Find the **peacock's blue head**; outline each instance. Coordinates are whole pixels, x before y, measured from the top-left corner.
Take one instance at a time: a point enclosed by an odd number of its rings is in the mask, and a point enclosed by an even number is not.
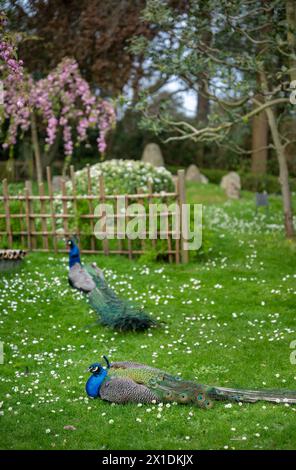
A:
[[[103,372],[107,370],[103,367],[101,363],[100,363],[97,362],[90,365],[87,370],[93,374],[95,375],[99,375],[103,373]],[[110,363],[107,357],[105,356],[103,356],[106,362],[107,369],[111,368],[110,367]]]
[[[74,266],[76,263],[81,264],[80,256],[80,252],[78,247],[77,245],[77,241],[76,237],[73,237],[67,240],[67,244],[69,248],[69,266],[70,268]]]
[[[103,383],[106,379],[108,374],[108,370],[110,366],[108,359],[104,356],[107,365],[107,369],[103,367],[100,363],[97,362],[90,365],[88,369],[88,371],[92,374],[88,379],[86,383],[86,392],[89,397],[94,398],[100,397],[100,389]]]
[[[74,248],[75,247],[77,247],[78,242],[78,238],[76,236],[72,236],[72,237],[67,239],[66,241],[67,245],[68,246],[70,250]]]
[[[106,379],[108,374],[108,369],[110,368],[110,364],[105,355],[104,358],[108,368],[104,368],[100,363],[94,363],[89,366],[88,371],[92,373],[92,374],[88,379],[86,383],[86,392],[89,397],[94,398],[100,397],[100,389],[103,383]]]
[[[88,371],[95,375],[99,375],[105,370],[101,364],[99,363],[93,363],[88,367]]]

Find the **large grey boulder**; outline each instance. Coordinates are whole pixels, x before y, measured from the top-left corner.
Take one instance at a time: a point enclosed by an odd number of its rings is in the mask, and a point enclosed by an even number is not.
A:
[[[241,183],[239,174],[235,172],[230,172],[222,178],[220,185],[222,189],[224,189],[227,196],[232,199],[239,199],[240,197]]]
[[[187,181],[191,181],[200,183],[204,183],[204,184],[208,183],[208,178],[202,174],[201,174],[199,169],[195,164],[191,164],[188,168],[186,172],[186,176],[185,177]]]
[[[161,150],[158,144],[152,143],[150,143],[145,146],[143,154],[141,160],[146,163],[149,163],[156,167],[164,166],[164,161]]]

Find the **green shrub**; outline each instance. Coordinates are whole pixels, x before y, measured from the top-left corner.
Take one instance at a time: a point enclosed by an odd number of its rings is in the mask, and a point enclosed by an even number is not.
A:
[[[216,184],[220,184],[222,177],[228,173],[228,171],[219,169],[204,169],[204,167],[201,171],[201,173],[205,175],[209,180],[209,182]]]
[[[90,166],[90,172],[92,183],[92,192],[98,193],[98,183],[100,174],[104,176],[105,192],[108,194],[136,194],[139,188],[144,192],[148,192],[148,184],[151,180],[153,191],[158,192],[164,191],[169,192],[174,191],[174,185],[172,175],[168,170],[163,167],[155,167],[151,164],[133,160],[129,160],[113,159]],[[88,186],[87,173],[87,167],[76,172],[77,194],[86,194]],[[68,191],[72,191],[72,182],[68,181],[66,185]]]

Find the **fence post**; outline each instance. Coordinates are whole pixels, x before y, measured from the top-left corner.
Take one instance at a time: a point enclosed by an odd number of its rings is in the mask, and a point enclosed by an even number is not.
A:
[[[79,239],[80,228],[79,230],[79,220],[78,209],[77,196],[76,179],[75,174],[75,170],[73,165],[71,165],[70,168],[70,174],[72,185],[73,205],[74,214],[75,220],[75,227],[76,233]]]
[[[182,168],[182,170],[178,170],[178,189],[180,209],[180,220],[181,225],[180,229],[181,243],[181,257],[182,263],[188,263],[189,259],[188,252],[189,251],[184,249],[184,242],[187,242],[188,238],[188,222],[187,217],[183,217],[183,204],[186,204],[186,200],[185,177],[185,172]]]
[[[37,235],[32,232],[36,232],[36,230],[35,219],[33,213],[34,209],[34,205],[32,202],[32,197],[33,193],[32,188],[32,182],[28,180],[25,182],[25,186],[27,193],[28,217],[28,229],[30,233],[30,245],[31,243],[30,249],[36,249],[36,236]]]
[[[126,220],[125,218],[126,235],[127,233],[127,226],[129,221],[128,210],[128,195],[125,195],[125,214]],[[132,248],[132,241],[128,236],[127,240],[128,248],[128,255],[129,259],[132,259],[133,255]]]
[[[29,250],[33,249],[32,248],[31,232],[30,213],[30,193],[29,188],[27,182],[25,184],[25,199],[26,197],[25,203],[26,215],[27,235],[27,245]]]
[[[12,248],[12,242],[13,240],[11,226],[10,210],[9,203],[9,195],[8,188],[7,179],[3,179],[3,190],[4,202],[6,221],[6,229],[8,237],[8,244],[9,248]]]
[[[93,203],[91,199],[88,199],[88,205],[91,218],[90,219],[91,235],[90,239],[91,245],[91,251],[95,251],[95,246],[94,227],[94,221],[93,216],[94,214]],[[92,183],[90,170],[90,166],[88,163],[87,168],[87,192],[88,196],[92,197],[92,187],[91,183]]]
[[[65,181],[64,178],[61,182],[62,190],[62,198],[63,216],[63,222],[64,234],[66,238],[69,236],[68,219],[67,201],[67,197]]]
[[[148,202],[149,212],[149,216],[153,217],[152,207],[151,206],[153,203],[153,180],[149,178],[148,183]],[[153,249],[156,249],[156,239],[152,238],[152,245]],[[156,234],[157,232],[157,220],[156,222]],[[150,225],[149,228],[150,230]],[[156,236],[157,238],[157,235]]]
[[[99,178],[99,185],[100,197],[100,201],[103,203],[105,203],[105,195],[104,180],[103,175],[100,175]],[[109,246],[108,239],[106,238],[102,240],[103,244],[103,250],[105,255],[109,255]],[[102,213],[104,214],[102,215],[106,217],[106,213]],[[105,231],[106,229],[106,224],[105,226]],[[104,226],[102,229],[103,229],[102,231],[104,230]]]
[[[48,252],[49,246],[48,236],[47,223],[47,218],[45,217],[46,213],[46,204],[44,198],[45,195],[44,190],[44,184],[40,182],[39,187],[40,204],[41,212],[41,225],[43,234],[42,235],[42,240],[43,248],[47,250]]]
[[[54,205],[53,200],[54,200],[53,196],[53,192],[51,175],[51,171],[49,166],[47,166],[46,171],[47,174],[48,192],[50,199],[50,208],[52,224],[52,232],[53,238],[54,252],[57,253],[58,251],[57,247],[56,226],[56,221],[55,216]]]

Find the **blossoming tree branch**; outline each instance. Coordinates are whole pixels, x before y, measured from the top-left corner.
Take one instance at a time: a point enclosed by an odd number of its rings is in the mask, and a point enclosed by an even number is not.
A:
[[[23,71],[22,62],[15,59],[15,48],[7,39],[1,38],[0,48],[1,66],[1,76],[3,80],[4,96],[4,107],[1,114],[1,125],[5,124],[7,128],[3,148],[11,148],[11,154],[18,137],[23,137],[25,133],[30,131],[34,152],[38,182],[42,182],[42,162],[38,127],[43,128],[45,136],[44,143],[44,153],[48,152],[57,137],[58,131],[62,134],[66,159],[64,169],[65,171],[73,155],[74,146],[86,141],[88,137],[87,129],[96,129],[98,152],[104,153],[106,146],[106,135],[108,131],[115,123],[115,112],[111,102],[102,99],[92,92],[87,82],[81,77],[77,63],[74,59],[66,58],[46,77],[37,81]]]

